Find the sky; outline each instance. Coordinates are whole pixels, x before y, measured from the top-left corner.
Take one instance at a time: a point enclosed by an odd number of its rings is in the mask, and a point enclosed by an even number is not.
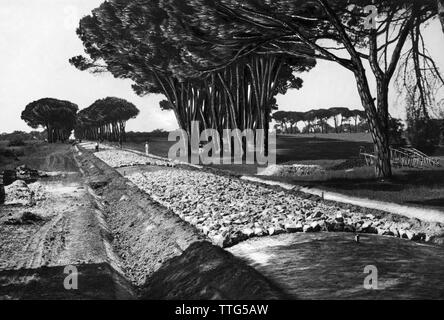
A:
[[[29,102],[46,97],[68,100],[78,105],[80,109],[86,108],[98,99],[110,96],[120,97],[134,103],[141,112],[137,118],[128,122],[127,131],[150,131],[156,129],[174,130],[178,127],[172,111],[162,111],[159,106],[159,101],[165,98],[161,95],[138,96],[131,90],[131,80],[115,79],[109,74],[94,75],[78,70],[69,64],[69,58],[84,53],[82,44],[75,32],[79,20],[100,4],[104,0],[0,0],[0,133],[16,130],[32,130],[20,118],[21,112]],[[280,110],[306,111],[315,108],[348,107],[352,109],[362,109],[354,78],[351,72],[334,63],[319,60],[316,68],[307,73],[299,75],[305,82],[301,90],[291,90],[285,95],[276,97]],[[425,39],[429,49],[440,67],[444,70],[444,38],[438,22],[433,22],[428,26]],[[404,118],[404,105],[397,98],[393,87],[390,96],[390,113],[397,117]]]

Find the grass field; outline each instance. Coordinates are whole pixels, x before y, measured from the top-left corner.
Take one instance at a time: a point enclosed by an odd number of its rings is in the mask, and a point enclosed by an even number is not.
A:
[[[329,166],[325,161],[332,161],[331,164],[336,164],[338,160],[345,160],[359,157],[360,148],[363,147],[368,150],[372,148],[372,143],[366,139],[363,139],[361,134],[353,139],[354,134],[347,134],[346,139],[341,135],[332,134],[328,135],[279,135],[277,139],[277,163],[294,162],[309,161],[315,163],[323,160],[325,165]]]

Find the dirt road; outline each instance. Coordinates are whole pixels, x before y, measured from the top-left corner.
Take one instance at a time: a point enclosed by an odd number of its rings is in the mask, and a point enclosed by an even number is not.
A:
[[[89,275],[80,281],[85,291],[76,291],[74,296],[78,298],[87,297],[92,294],[87,290],[94,290],[96,297],[110,298],[123,297],[131,297],[130,289],[109,290],[109,286],[104,292],[87,284],[94,278],[102,278],[103,282],[110,281],[116,274],[116,268],[103,267],[112,263],[103,235],[103,226],[99,218],[100,212],[95,207],[83,178],[76,166],[70,145],[42,145],[42,149],[36,152],[35,148],[28,150],[29,156],[24,158],[21,162],[45,171],[48,177],[40,179],[30,185],[33,190],[39,190],[39,196],[30,203],[0,206],[0,243],[2,248],[0,252],[0,296],[7,298],[32,298],[32,291],[40,298],[44,287],[50,282],[47,277],[58,279],[51,284],[53,297],[71,297],[73,293],[63,289],[63,280],[67,275],[62,274],[65,266],[77,266]],[[42,274],[46,274],[45,281],[35,281],[36,286],[42,289],[22,290],[33,279],[42,279]],[[27,220],[22,217],[32,217]]]

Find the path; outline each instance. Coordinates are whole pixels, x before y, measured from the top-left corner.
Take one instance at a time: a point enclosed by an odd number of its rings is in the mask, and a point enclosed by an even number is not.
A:
[[[419,207],[401,205],[399,204],[349,196],[334,192],[318,189],[319,188],[302,187],[295,185],[268,180],[256,177],[244,176],[241,179],[270,185],[279,186],[287,190],[296,190],[321,197],[327,200],[350,204],[362,207],[384,211],[391,213],[396,214],[410,218],[415,218],[423,221],[444,223],[444,212],[439,210]]]

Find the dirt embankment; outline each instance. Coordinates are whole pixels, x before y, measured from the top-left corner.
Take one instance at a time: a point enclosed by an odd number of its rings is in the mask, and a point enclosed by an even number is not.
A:
[[[212,245],[208,242],[195,242],[181,255],[173,258],[166,262],[147,282],[143,287],[141,297],[145,299],[191,299],[223,299],[238,300],[261,299],[285,299],[291,298],[285,294],[274,284],[257,271],[245,266],[245,263],[219,247]]]
[[[205,241],[198,231],[171,211],[160,205],[113,169],[86,150],[81,150],[75,154],[82,171],[87,178],[87,182],[95,194],[97,206],[103,213],[111,234],[113,247],[120,259],[123,271],[130,280],[141,288],[141,299],[235,299],[239,298],[262,299],[270,299],[284,297],[282,291],[255,270],[225,251]]]

